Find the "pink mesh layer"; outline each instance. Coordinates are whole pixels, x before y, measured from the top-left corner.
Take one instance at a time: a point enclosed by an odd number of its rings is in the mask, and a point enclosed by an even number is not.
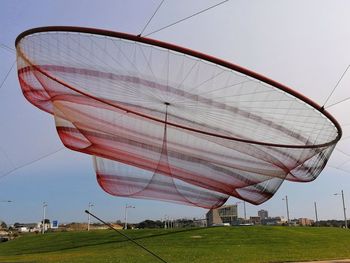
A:
[[[73,150],[93,155],[98,184],[111,195],[162,200],[208,208],[221,206],[231,195],[257,205],[271,198],[284,180],[308,182],[315,179],[323,169],[341,135],[341,131],[336,122],[320,109],[296,93],[264,81],[240,68],[223,66],[204,59],[202,55],[192,51],[166,48],[166,44],[159,42],[131,36],[128,40],[124,34],[93,34],[82,29],[78,32],[62,30],[43,30],[22,36],[17,40],[18,74],[23,93],[27,100],[39,108],[54,115],[58,134],[64,145]]]

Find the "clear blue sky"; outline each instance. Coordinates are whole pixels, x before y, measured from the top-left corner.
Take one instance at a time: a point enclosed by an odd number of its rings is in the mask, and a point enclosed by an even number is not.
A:
[[[150,37],[190,48],[219,57],[260,73],[287,85],[309,97],[319,104],[323,104],[350,61],[350,18],[348,14],[350,2],[345,0],[313,1],[243,1],[232,1],[189,20],[155,34]],[[90,202],[95,203],[94,211],[105,220],[123,220],[125,203],[136,206],[128,212],[130,221],[136,222],[147,218],[160,219],[166,215],[174,218],[185,217],[203,217],[207,210],[161,202],[113,197],[103,192],[97,184],[90,156],[66,150],[62,150],[47,158],[17,170],[9,175],[0,179],[0,200],[11,199],[13,203],[0,203],[0,219],[8,223],[21,222],[35,222],[41,220],[42,202],[48,202],[47,214],[49,219],[57,219],[62,222],[77,221],[87,221],[84,212]],[[38,26],[65,25],[100,28],[136,34],[140,32],[160,1],[156,0],[50,1],[33,0],[26,1],[0,0],[0,43],[13,47],[16,36],[24,30]],[[341,198],[332,194],[344,189],[347,207],[350,207],[350,120],[348,116],[350,109],[350,100],[329,109],[343,127],[344,135],[327,167],[315,181],[310,183],[293,183],[285,182],[273,198],[260,206],[247,205],[247,216],[256,215],[258,210],[267,209],[272,216],[286,215],[283,196],[288,195],[291,218],[305,217],[314,218],[313,202],[317,202],[319,219],[342,219]],[[29,104],[21,93],[15,69],[0,90],[0,172],[9,167],[17,167],[62,147],[55,130],[53,118]],[[150,32],[219,2],[220,1],[188,0],[174,1],[166,0],[145,33]],[[329,104],[350,97],[350,72],[348,72],[331,98]],[[2,81],[15,59],[15,54],[0,48],[0,81]],[[231,204],[240,201],[232,198],[227,202]],[[239,204],[239,213],[243,216],[243,207]],[[343,171],[331,167],[340,167]]]

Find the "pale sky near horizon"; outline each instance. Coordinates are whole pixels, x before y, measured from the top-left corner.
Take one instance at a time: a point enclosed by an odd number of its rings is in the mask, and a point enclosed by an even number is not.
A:
[[[223,5],[169,28],[154,34],[150,37],[210,54],[252,70],[288,86],[322,105],[350,62],[350,15],[350,2],[345,0],[281,1],[231,1]],[[93,211],[106,220],[123,220],[125,204],[135,205],[135,209],[130,209],[128,213],[131,223],[149,219],[201,217],[206,213],[205,209],[157,201],[115,197],[108,195],[97,184],[90,156],[64,149],[46,158],[17,170],[0,179],[0,200],[14,200],[10,203],[0,202],[0,219],[8,223],[41,221],[42,201],[48,202],[47,217],[62,222],[87,221],[85,210],[90,202],[94,203]],[[56,25],[83,26],[139,34],[161,0],[120,0],[80,1],[64,0],[56,1],[32,0],[24,1],[0,0],[0,43],[14,48],[14,42],[17,35],[26,30],[34,27]],[[271,216],[286,216],[286,211],[283,197],[288,195],[291,218],[307,217],[314,218],[314,202],[317,202],[319,219],[343,219],[341,197],[333,195],[344,189],[346,206],[350,207],[350,106],[350,100],[329,108],[329,112],[338,120],[343,129],[343,139],[339,142],[326,168],[314,182],[306,183],[284,182],[274,197],[262,205],[256,206],[247,204],[247,216],[256,216],[259,209],[267,209]],[[13,69],[0,91],[0,166],[18,167],[41,156],[57,150],[62,147],[57,135],[52,117],[29,104],[22,96],[15,69]],[[221,1],[208,0],[172,1],[166,0],[146,30],[146,34]],[[350,72],[347,72],[326,106],[346,98],[350,97]],[[15,60],[15,54],[0,47],[0,84]],[[227,204],[234,204],[240,200],[230,198]],[[239,214],[243,217],[243,208],[239,203]]]

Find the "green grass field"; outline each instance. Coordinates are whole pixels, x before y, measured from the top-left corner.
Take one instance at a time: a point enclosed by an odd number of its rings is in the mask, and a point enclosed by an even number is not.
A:
[[[280,262],[337,259],[350,258],[350,230],[331,228],[276,227],[221,227],[180,230],[128,230],[124,232],[169,262],[189,262],[193,263],[214,262]],[[125,263],[132,262],[161,262],[115,232],[110,230],[99,230],[101,231],[48,233],[44,235],[36,234],[29,234],[12,241],[0,243],[0,262],[121,262]]]

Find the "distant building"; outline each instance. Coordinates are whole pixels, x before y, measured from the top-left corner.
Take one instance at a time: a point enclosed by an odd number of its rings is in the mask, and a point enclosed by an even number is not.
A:
[[[207,225],[207,220],[205,219],[193,219],[193,226],[196,227],[206,227]]]
[[[285,218],[281,217],[268,217],[270,218],[266,218],[261,220],[261,224],[266,225],[280,225],[287,224],[287,220]]]
[[[28,232],[36,232],[40,231],[40,229],[41,223],[16,223],[15,222],[14,227],[18,232],[23,232],[21,233]]]
[[[207,226],[220,225],[227,225],[225,224],[233,225],[237,223],[238,215],[237,205],[226,205],[219,208],[213,209],[211,209],[206,215]]]
[[[261,224],[261,220],[260,216],[251,216],[249,220],[249,223],[256,225],[257,225]]]
[[[262,221],[262,219],[267,219],[268,217],[268,211],[266,210],[260,210],[258,211],[258,215]]]
[[[298,221],[299,225],[302,226],[310,226],[314,224],[314,220],[306,218],[299,218]]]

